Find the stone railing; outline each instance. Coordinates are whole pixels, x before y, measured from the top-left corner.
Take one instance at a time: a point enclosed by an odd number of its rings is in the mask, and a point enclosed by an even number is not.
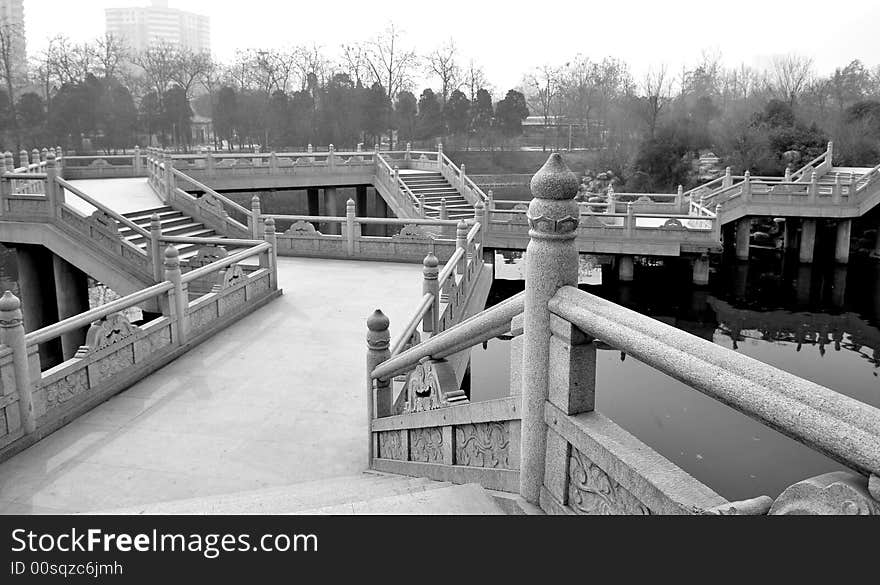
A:
[[[147,172],[146,154],[136,145],[130,154],[118,155],[68,156],[65,160],[62,176],[67,180],[88,179],[145,177]]]
[[[0,358],[0,459],[4,459],[21,450],[172,360],[225,327],[279,295],[274,253],[270,242],[251,242],[248,248],[182,274],[177,250],[171,245],[164,252],[164,280],[145,289],[44,328],[25,334],[19,300],[8,290],[0,300],[0,330],[2,337]],[[45,370],[41,367],[38,345],[87,327],[85,342],[71,359]],[[121,312],[146,303],[159,305],[162,313],[140,323],[131,323]],[[213,282],[211,289],[194,298],[188,290],[191,285],[206,280]],[[242,262],[255,256],[261,258],[258,266],[252,266]]]
[[[496,489],[511,489],[550,514],[880,514],[880,410],[577,289],[578,227],[577,180],[555,153],[532,181],[533,198],[528,211],[531,238],[526,265],[526,291],[392,357],[389,348],[388,319],[378,311],[368,319],[368,405],[371,424],[371,467],[455,481],[480,481]],[[841,463],[851,471],[825,474],[798,482],[774,498],[761,495],[749,500],[729,502],[595,410],[597,345],[613,347]],[[506,332],[513,338],[511,361],[511,398],[489,415],[477,403],[457,404],[444,358]],[[463,470],[473,458],[457,459],[460,445],[470,444],[458,427],[477,421],[485,425],[475,442],[485,446],[481,461],[500,461],[505,452],[507,468],[519,471],[516,489],[497,477]],[[418,367],[420,383],[408,387],[406,401],[417,406],[392,417],[393,378]],[[518,444],[509,435],[517,425],[521,431]],[[509,459],[518,452],[519,462]]]

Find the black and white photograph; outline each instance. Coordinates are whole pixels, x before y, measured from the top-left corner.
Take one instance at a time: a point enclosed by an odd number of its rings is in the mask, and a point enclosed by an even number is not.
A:
[[[20,575],[118,577],[129,551],[199,551],[203,561],[236,552],[308,551],[334,534],[319,516],[461,517],[460,533],[488,529],[489,516],[516,516],[524,528],[528,516],[686,515],[725,531],[726,516],[879,515],[880,509],[880,6],[875,2],[554,2],[424,1],[0,0],[0,531],[11,560],[0,568],[4,583]],[[215,517],[238,517],[251,525],[214,540],[195,534]],[[104,518],[118,528],[137,516],[137,529],[111,534]],[[161,532],[185,520],[192,534]],[[73,564],[50,555],[81,551]]]

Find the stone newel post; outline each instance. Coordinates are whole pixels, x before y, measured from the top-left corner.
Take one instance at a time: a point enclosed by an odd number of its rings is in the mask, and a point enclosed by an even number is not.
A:
[[[41,161],[40,158],[40,151],[36,148],[34,148],[31,152],[31,163],[38,166]]]
[[[488,223],[486,220],[486,209],[485,205],[482,201],[478,201],[475,206],[475,222],[481,226],[475,237],[475,244],[482,244],[486,232],[488,228]]]
[[[181,275],[179,255],[178,251],[175,246],[169,245],[165,251],[165,280],[171,281],[173,286],[171,293],[173,298],[169,304],[169,308],[173,318],[177,318],[174,331],[177,337],[176,342],[178,346],[184,345],[187,340],[187,320],[186,309],[188,305],[187,291],[181,280]]]
[[[270,289],[277,289],[277,237],[275,229],[275,223],[274,219],[270,217],[265,220],[264,227],[264,240],[269,243],[272,247],[265,255],[261,255],[260,260],[261,268],[267,268],[270,272]]]
[[[356,216],[356,205],[353,199],[349,198],[346,202],[346,236],[347,252],[349,256],[353,256],[355,254],[356,224],[355,220]]]
[[[456,248],[464,251],[456,266],[456,273],[462,276],[465,272],[467,264],[467,237],[469,229],[467,224],[464,220],[460,220],[457,225],[456,230]]]
[[[431,307],[424,317],[422,327],[423,332],[431,332],[434,336],[440,332],[439,326],[440,304],[440,294],[438,282],[439,268],[439,262],[437,257],[433,253],[429,253],[423,260],[423,294],[429,293],[433,295],[433,301]]]
[[[28,166],[30,165],[29,155],[26,150],[22,149],[19,153],[20,167],[23,167],[27,173]],[[14,164],[13,169],[14,171]]]
[[[29,365],[20,300],[10,291],[5,291],[0,300],[0,342],[12,349],[13,369],[15,380],[15,386],[19,399],[19,409],[23,430],[26,435],[33,433],[36,427],[36,419],[33,402]]]
[[[439,218],[441,220],[448,220],[447,203],[446,198],[442,197],[440,201],[440,205]]]
[[[438,169],[442,169],[443,165],[443,145],[442,143],[438,143],[437,158],[437,165]]]
[[[549,395],[550,341],[551,334],[548,302],[562,286],[577,285],[578,267],[578,253],[575,241],[579,219],[579,208],[574,198],[578,191],[578,181],[558,153],[553,153],[532,179],[530,185],[533,196],[527,215],[530,239],[526,252],[523,355],[520,494],[530,502],[537,503],[543,481],[546,446],[545,403]]]
[[[377,309],[367,320],[367,357],[366,361],[367,371],[367,395],[368,429],[371,428],[373,418],[385,417],[390,415],[392,409],[391,380],[375,380],[375,410],[374,406],[374,385],[371,374],[378,365],[389,359],[391,355],[389,350],[390,340],[389,326],[390,322],[387,316],[383,314],[381,310]],[[368,466],[372,464],[372,460],[376,453],[376,448],[370,431],[369,442],[369,457]]]
[[[50,151],[47,156],[46,165],[46,181],[44,190],[46,196],[49,201],[50,208],[53,215],[57,212],[57,207],[59,203],[63,202],[65,198],[63,189],[58,184],[56,180],[58,176],[58,170],[56,166],[56,162],[55,155]]]
[[[260,234],[261,216],[261,203],[258,195],[253,195],[251,202],[251,210],[250,225],[252,233],[252,237],[255,239],[259,239],[263,236]]]
[[[151,215],[150,224],[150,234],[151,258],[153,265],[153,273],[154,279],[157,283],[163,281],[163,258],[161,254],[161,222],[157,212]]]

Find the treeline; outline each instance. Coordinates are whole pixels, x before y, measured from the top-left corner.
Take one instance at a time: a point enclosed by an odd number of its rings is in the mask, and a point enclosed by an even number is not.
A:
[[[203,144],[193,129],[211,123],[213,147],[233,149],[259,145],[265,150],[333,144],[339,149],[401,146],[408,141],[418,148],[434,148],[441,139],[450,149],[489,149],[537,146],[547,149],[584,148],[597,150],[598,171],[611,170],[627,191],[673,190],[679,183],[688,187],[706,178],[697,163],[700,154],[710,150],[736,173],[781,174],[787,165],[796,167],[822,152],[830,138],[836,142],[836,163],[872,166],[880,162],[880,71],[855,60],[826,76],[816,75],[812,60],[794,55],[775,58],[765,69],[723,66],[719,55],[703,54],[698,63],[674,73],[663,67],[637,79],[625,62],[610,57],[596,60],[579,55],[560,66],[546,65],[527,72],[517,87],[497,93],[482,68],[472,59],[463,58],[452,41],[422,55],[409,48],[401,32],[392,25],[373,39],[341,47],[333,55],[312,45],[283,50],[242,50],[227,64],[161,44],[139,54],[132,54],[116,39],[109,37],[78,45],[59,36],[31,63],[28,82],[12,84],[8,74],[0,92],[0,139],[4,151],[53,144],[81,150],[87,139],[94,149],[110,151],[135,144],[187,148]],[[522,125],[530,113],[542,119],[541,127]],[[0,50],[0,77],[7,70]]]

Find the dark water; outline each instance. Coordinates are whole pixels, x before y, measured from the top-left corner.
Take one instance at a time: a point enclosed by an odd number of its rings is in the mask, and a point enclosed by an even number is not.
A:
[[[799,266],[775,256],[754,259],[747,266],[729,262],[713,271],[709,288],[691,287],[689,266],[675,261],[659,267],[637,266],[634,283],[618,283],[609,267],[604,268],[601,285],[579,285],[583,289],[698,336],[830,388],[876,407],[880,407],[880,262],[864,261],[845,268]],[[602,350],[597,357],[597,409],[688,472],[731,500],[766,494],[774,496],[796,481],[842,468],[839,464],[670,378],[615,350]],[[472,401],[507,396],[509,379],[509,342],[493,340],[485,350],[478,346],[473,353],[471,389]],[[491,305],[523,289],[522,281],[495,280],[489,301]]]

